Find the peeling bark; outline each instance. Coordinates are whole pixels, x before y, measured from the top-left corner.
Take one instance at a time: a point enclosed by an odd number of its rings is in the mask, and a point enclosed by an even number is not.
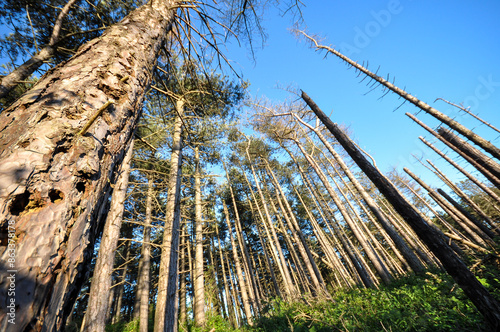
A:
[[[16,331],[27,329],[54,331],[62,329],[80,286],[77,281],[83,277],[88,267],[86,263],[93,250],[93,245],[99,226],[97,222],[100,210],[107,199],[106,192],[115,166],[122,161],[125,147],[130,140],[138,119],[144,94],[151,80],[151,70],[173,20],[172,1],[154,1],[136,10],[97,38],[82,46],[71,59],[47,72],[34,87],[0,115],[0,228],[6,229],[9,221],[15,224],[16,248]],[[109,107],[94,123],[86,135],[76,135],[95,111],[109,100],[114,100],[114,106]],[[7,299],[8,282],[3,271],[0,280],[0,298]],[[7,261],[8,253],[3,242],[0,248],[1,261]],[[0,310],[0,327],[6,319],[5,305]]]

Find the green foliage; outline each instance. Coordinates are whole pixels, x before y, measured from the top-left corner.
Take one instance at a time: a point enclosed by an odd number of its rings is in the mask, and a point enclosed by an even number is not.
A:
[[[105,329],[106,332],[135,332],[139,331],[139,320],[137,319],[138,320],[133,320],[129,322],[120,321],[120,322],[111,325],[107,325]]]
[[[339,290],[333,296],[333,301],[301,302],[290,303],[279,301],[271,303],[269,312],[258,321],[257,327],[259,331],[406,331],[488,331],[481,316],[472,304],[448,276],[440,272],[432,273],[428,272],[423,276],[415,276],[401,279],[389,286],[378,289],[365,289]],[[486,288],[490,286],[486,279],[481,279]]]

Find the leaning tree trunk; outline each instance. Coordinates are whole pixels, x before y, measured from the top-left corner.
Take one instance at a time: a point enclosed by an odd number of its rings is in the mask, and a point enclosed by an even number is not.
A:
[[[398,87],[359,64],[331,47],[319,45],[316,40],[305,33],[301,31],[301,33],[313,43],[317,49],[323,49],[333,54],[368,77],[377,82],[389,90],[395,93],[430,115],[447,125],[469,139],[489,153],[497,159],[500,160],[500,149],[489,141],[478,135],[455,120],[440,112],[426,103],[420,100],[406,91]]]
[[[172,150],[170,163],[171,167],[169,175],[168,184],[163,240],[161,251],[160,267],[158,285],[155,317],[154,332],[161,332],[166,331],[166,324],[174,323],[171,318],[167,319],[167,312],[168,290],[174,281],[169,279],[170,272],[174,270],[177,275],[177,264],[178,254],[177,250],[179,237],[180,205],[180,195],[182,152],[182,135],[184,107],[184,99],[179,99],[176,103],[176,109],[177,115],[175,119]],[[175,266],[170,266],[173,262]]]
[[[173,20],[175,0],[155,1],[136,10],[99,37],[82,46],[72,58],[49,72],[27,93],[0,115],[0,217],[2,229],[15,224],[16,245],[16,262],[12,268],[16,270],[16,326],[9,325],[9,329],[23,330],[29,326],[36,330],[58,330],[62,328],[84,280],[98,227],[97,218],[100,208],[105,202],[105,190],[114,167],[123,159],[125,147],[130,140],[138,119],[144,94],[149,85],[153,66]],[[8,282],[6,278],[0,278],[0,297],[7,298]],[[0,327],[7,319],[4,309],[0,309]],[[9,252],[2,248],[2,261],[7,261]],[[81,130],[86,123],[91,125],[89,135]],[[96,121],[89,121],[98,111],[102,112]],[[107,112],[102,106],[108,106]]]
[[[410,203],[405,199],[391,182],[374,166],[363,155],[354,144],[321,110],[310,98],[305,92],[302,92],[302,97],[309,106],[361,169],[377,187],[382,194],[388,199],[401,216],[403,216],[407,222],[424,242],[438,258],[446,270],[454,279],[468,297],[483,315],[487,321],[496,332],[500,327],[500,305],[497,301],[475,277],[460,258],[455,254],[451,248],[446,242],[443,234],[439,232],[428,224],[424,220]]]
[[[106,321],[106,315],[108,311],[109,296],[112,280],[111,276],[114,265],[115,255],[121,227],[125,201],[127,192],[130,167],[133,151],[133,140],[129,146],[121,167],[118,176],[113,193],[111,204],[106,221],[99,249],[99,253],[94,270],[87,308],[84,329],[87,331],[104,332]]]

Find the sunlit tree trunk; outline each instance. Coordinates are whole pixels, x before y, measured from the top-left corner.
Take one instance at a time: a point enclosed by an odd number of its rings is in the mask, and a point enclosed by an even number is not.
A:
[[[165,219],[163,239],[161,250],[160,268],[158,284],[154,332],[161,332],[167,331],[167,324],[176,324],[176,319],[171,316],[167,316],[167,302],[171,303],[174,299],[168,298],[168,291],[171,282],[177,290],[177,269],[180,209],[180,196],[182,152],[182,118],[184,111],[184,101],[180,98],[176,103],[176,109],[177,115],[175,119],[171,158],[170,161],[171,168],[169,173]],[[170,280],[172,273],[175,280]],[[174,301],[173,307],[177,307]]]
[[[308,155],[299,142],[295,142],[318,176],[334,202],[353,233],[363,248],[366,254],[370,260],[384,283],[388,284],[393,280],[392,276],[366,237],[361,231],[356,223],[351,217],[343,203],[340,199],[337,194],[331,186],[323,172],[318,166],[316,162]]]
[[[139,332],[148,332],[149,302],[150,276],[151,244],[150,246],[151,236],[150,237],[151,230],[150,225],[151,227],[153,204],[152,204],[154,193],[154,182],[152,176],[148,174],[148,186],[146,200],[146,214],[144,222],[143,241],[141,251],[141,263],[139,267],[137,286],[137,296],[139,303],[138,312],[133,314],[139,319]]]
[[[99,253],[94,270],[87,309],[84,330],[99,332],[103,332],[105,327],[106,319],[106,314],[109,310],[108,305],[108,299],[112,281],[111,277],[114,265],[115,255],[121,227],[125,201],[127,192],[130,167],[133,151],[133,141],[131,141],[128,148],[121,167],[118,171],[117,179],[114,185],[115,187],[113,192],[111,204],[106,221],[99,249]]]
[[[194,288],[194,302],[193,307],[195,324],[200,327],[205,325],[205,292],[204,267],[203,244],[203,226],[201,200],[201,188],[199,151],[199,147],[197,145],[194,150],[195,156],[195,172],[194,176],[195,196],[195,264],[193,284]]]
[[[500,229],[495,229],[495,222],[491,219],[489,215],[486,214],[480,206],[479,206],[466,194],[457,186],[438,168],[429,160],[426,161],[435,169],[436,173],[452,190],[472,208],[490,227],[494,229],[494,231],[500,236]]]
[[[253,199],[258,210],[266,232],[266,234],[274,250],[276,263],[278,266],[282,275],[284,285],[287,295],[293,298],[296,294],[296,290],[293,282],[282,250],[274,227],[272,221],[267,204],[256,174],[253,166],[250,162],[250,167],[261,202],[265,217],[262,214],[250,182],[244,171],[243,174],[249,187]]]
[[[227,278],[224,258],[222,252],[223,251],[222,247],[218,227],[216,223],[216,235],[218,242],[220,261],[221,264],[224,287],[225,308],[227,309],[227,313],[230,322],[233,327],[237,327],[237,324],[234,313],[233,308],[234,305],[232,301],[231,296],[229,285]]]

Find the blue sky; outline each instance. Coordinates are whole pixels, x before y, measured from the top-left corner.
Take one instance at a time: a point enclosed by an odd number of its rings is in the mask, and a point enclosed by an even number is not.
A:
[[[369,61],[369,69],[374,71],[380,66],[379,75],[395,77],[398,85],[429,104],[499,145],[499,135],[469,116],[440,101],[434,102],[436,98],[443,98],[458,104],[462,103],[488,122],[500,128],[500,67],[498,62],[500,51],[500,1],[419,1],[403,0],[359,1],[304,1],[303,16],[308,32],[325,37],[323,44],[334,46],[358,62]],[[251,93],[255,96],[265,96],[275,101],[283,100],[290,95],[276,88],[277,84],[284,86],[291,84],[307,92],[334,122],[349,126],[359,144],[374,157],[382,171],[389,171],[393,166],[409,168],[432,183],[438,181],[413,159],[411,153],[436,161],[440,159],[417,139],[420,134],[433,143],[433,138],[403,114],[407,112],[414,113],[418,110],[409,103],[394,111],[402,102],[390,94],[379,100],[383,94],[380,88],[366,95],[369,90],[339,59],[316,52],[287,32],[291,25],[291,17],[280,17],[276,11],[266,14],[264,24],[268,37],[265,47],[257,51],[255,64],[243,50],[228,46],[229,56],[235,66],[251,84]],[[456,181],[465,178],[442,162],[436,162]],[[434,127],[438,124],[432,117],[422,112],[417,115],[424,122]]]
[[[468,127],[473,128],[481,135],[500,145],[500,139],[497,134],[472,118],[443,103],[433,101],[441,97],[456,103],[463,103],[495,126],[500,127],[500,68],[498,61],[500,50],[500,0],[483,1],[377,0],[355,0],[351,1],[303,1],[307,5],[301,9],[308,32],[324,37],[324,44],[334,46],[358,62],[369,61],[369,69],[374,71],[380,66],[379,75],[396,77],[396,84],[443,112],[455,118]],[[434,143],[433,138],[403,114],[417,112],[416,108],[408,104],[394,111],[402,102],[390,94],[379,100],[383,93],[380,88],[366,95],[369,90],[339,59],[316,52],[308,47],[305,42],[297,40],[289,31],[293,19],[289,16],[281,17],[279,12],[271,6],[263,21],[268,37],[265,47],[256,51],[256,63],[251,60],[246,49],[237,47],[235,42],[227,45],[227,54],[235,67],[251,85],[252,96],[264,96],[278,102],[291,96],[275,87],[292,85],[307,92],[335,122],[348,126],[359,144],[374,157],[382,171],[389,171],[393,166],[408,167],[431,182],[436,180],[410,156],[414,154],[436,161],[440,159],[417,139],[421,134]],[[456,180],[464,179],[454,169],[441,162],[435,162]],[[432,127],[438,124],[433,118],[421,112],[418,117]]]

